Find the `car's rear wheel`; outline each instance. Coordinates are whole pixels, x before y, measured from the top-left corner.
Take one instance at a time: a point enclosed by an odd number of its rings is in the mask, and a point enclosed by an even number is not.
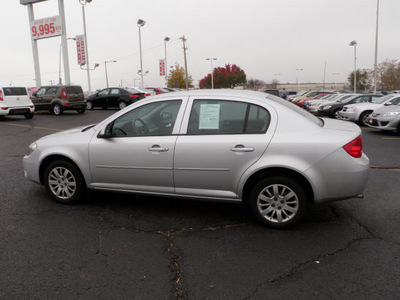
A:
[[[24,117],[27,119],[32,119],[34,115],[33,113],[27,113],[29,114],[25,114]]]
[[[91,110],[93,109],[93,105],[91,101],[87,101],[86,105],[86,109]]]
[[[87,110],[85,108],[81,108],[83,109],[79,109],[76,111],[80,114],[82,114]]]
[[[363,126],[367,126],[368,128],[368,123],[369,117],[371,113],[370,111],[365,111],[367,112],[363,112],[360,116],[359,121],[359,125]]]
[[[298,183],[291,179],[283,176],[271,176],[263,179],[256,183],[250,195],[248,204],[253,215],[259,222],[269,227],[278,228],[286,228],[300,221],[305,216],[307,204],[305,191]]]
[[[63,114],[63,111],[60,105],[58,104],[54,104],[52,108],[52,110],[53,114],[58,116]]]
[[[399,124],[397,126],[397,132],[400,136],[400,121]]]
[[[124,101],[120,101],[119,104],[119,109],[124,109],[127,105],[128,104]]]
[[[83,198],[85,187],[84,181],[82,176],[78,169],[74,165],[67,161],[62,160],[58,160],[51,163],[46,169],[44,177],[44,183],[47,190],[51,197],[56,201],[65,204],[72,204],[80,202]]]

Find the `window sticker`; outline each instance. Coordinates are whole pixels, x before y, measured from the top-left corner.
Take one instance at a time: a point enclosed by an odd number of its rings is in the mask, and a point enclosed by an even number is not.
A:
[[[199,129],[219,129],[220,108],[220,104],[201,104],[200,107],[199,125]]]

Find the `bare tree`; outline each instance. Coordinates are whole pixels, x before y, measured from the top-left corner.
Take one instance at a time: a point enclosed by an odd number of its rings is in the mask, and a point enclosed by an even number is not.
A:
[[[246,89],[254,90],[256,91],[260,89],[265,86],[266,83],[264,81],[257,79],[252,79],[252,78],[248,80],[245,86]]]

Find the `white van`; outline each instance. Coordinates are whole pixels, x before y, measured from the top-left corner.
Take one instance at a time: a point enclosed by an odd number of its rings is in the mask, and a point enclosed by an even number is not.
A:
[[[24,115],[28,119],[32,119],[35,107],[31,100],[26,88],[24,87],[0,87],[0,116],[11,115]]]

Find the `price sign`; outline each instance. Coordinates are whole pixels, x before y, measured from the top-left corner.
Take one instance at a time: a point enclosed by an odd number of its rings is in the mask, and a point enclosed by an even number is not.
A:
[[[165,65],[165,61],[164,59],[160,59],[159,61],[160,75],[161,76],[165,76],[166,74]]]
[[[35,20],[31,22],[31,30],[32,38],[35,39],[39,39],[52,37],[62,35],[62,31],[61,18],[60,16],[53,16],[55,17],[50,17],[42,19]]]
[[[77,50],[78,63],[79,65],[83,65],[86,63],[85,44],[85,39],[84,35],[78,35],[76,36]]]

